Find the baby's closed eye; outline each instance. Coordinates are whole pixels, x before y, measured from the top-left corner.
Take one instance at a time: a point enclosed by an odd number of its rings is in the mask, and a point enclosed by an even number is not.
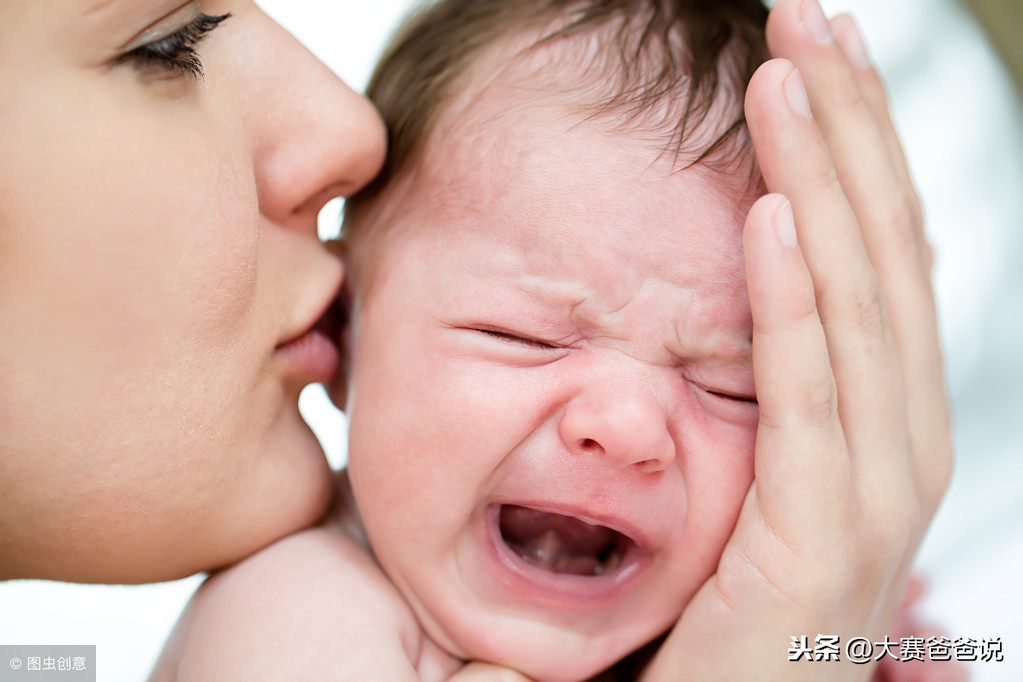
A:
[[[563,348],[561,345],[548,341],[518,333],[495,328],[480,327],[475,330],[482,333],[499,339],[533,348],[544,350],[557,350]]]

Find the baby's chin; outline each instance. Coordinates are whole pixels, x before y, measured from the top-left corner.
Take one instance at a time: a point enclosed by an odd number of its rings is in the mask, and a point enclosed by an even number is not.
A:
[[[476,612],[471,614],[450,612],[436,614],[442,620],[423,623],[428,636],[451,655],[463,660],[479,660],[498,664],[521,672],[532,679],[547,682],[578,682],[592,679],[658,637],[674,620],[650,633],[651,623],[635,621],[631,624],[608,614],[602,627],[590,626],[582,633],[568,616],[564,622],[553,622],[549,615],[544,618],[488,611],[479,605],[475,605]]]
[[[601,638],[600,645],[596,646],[586,637],[560,627],[533,623],[508,623],[506,619],[488,632],[477,631],[465,639],[471,640],[454,642],[459,657],[465,660],[483,660],[516,670],[535,680],[547,682],[577,682],[592,678],[630,653],[635,647],[621,647],[620,639],[610,643]]]
[[[455,550],[440,562],[419,562],[396,581],[430,639],[459,659],[487,661],[518,670],[534,679],[554,682],[586,680],[615,664],[666,631],[677,620],[688,595],[670,569],[675,564],[649,550],[645,537],[626,523],[608,519],[607,526],[597,521],[554,511],[505,504],[489,506]]]

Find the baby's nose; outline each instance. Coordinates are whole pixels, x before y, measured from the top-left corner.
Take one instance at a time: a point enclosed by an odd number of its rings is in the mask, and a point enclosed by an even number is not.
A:
[[[625,387],[621,386],[597,385],[582,392],[569,401],[562,415],[559,426],[560,436],[571,454],[602,456],[618,467],[635,468],[650,473],[665,470],[676,458],[676,448],[668,427],[668,411],[654,393],[642,386]]]

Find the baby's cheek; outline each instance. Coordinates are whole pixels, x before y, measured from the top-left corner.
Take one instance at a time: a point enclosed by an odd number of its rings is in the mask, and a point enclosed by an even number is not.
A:
[[[734,424],[708,417],[695,424],[689,448],[682,464],[689,505],[686,523],[688,532],[696,534],[707,545],[722,546],[730,534],[754,477],[754,450],[756,438],[756,426],[749,424]]]

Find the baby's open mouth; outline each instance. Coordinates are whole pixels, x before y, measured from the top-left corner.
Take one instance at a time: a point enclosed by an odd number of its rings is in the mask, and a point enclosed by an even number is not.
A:
[[[506,545],[527,563],[557,573],[587,576],[600,576],[613,572],[621,566],[623,558],[633,543],[628,537],[608,527],[591,524],[570,516],[513,505],[503,505],[500,510],[499,526],[502,538]]]

